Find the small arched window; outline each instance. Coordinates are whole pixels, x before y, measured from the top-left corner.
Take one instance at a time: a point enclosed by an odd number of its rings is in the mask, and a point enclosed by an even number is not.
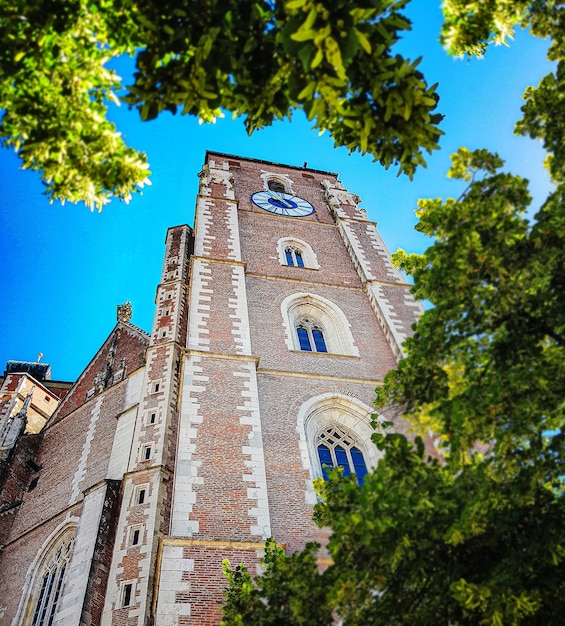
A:
[[[354,344],[347,319],[341,310],[334,304],[321,296],[307,293],[296,293],[286,297],[281,304],[281,310],[285,327],[287,345],[290,350],[326,353],[337,355],[359,356],[359,350]]]
[[[71,556],[75,537],[74,528],[64,532],[53,546],[44,560],[36,578],[35,593],[36,600],[32,612],[31,626],[50,626],[53,622],[61,594],[66,568]]]
[[[312,269],[319,269],[319,265],[315,254],[310,245],[306,242],[295,238],[287,237],[278,240],[277,245],[278,254],[281,265],[285,265],[290,267],[294,267]]]
[[[359,484],[363,483],[364,478],[367,473],[367,466],[362,452],[355,444],[355,439],[339,427],[333,425],[320,432],[318,436],[317,449],[318,457],[324,479],[328,478],[327,472],[332,468],[340,466],[343,470],[343,475],[348,476],[355,473]]]
[[[286,188],[283,182],[280,181],[275,179],[269,179],[267,185],[268,185],[268,189],[277,193],[284,193],[286,192]]]
[[[307,318],[302,318],[297,324],[296,329],[300,350],[304,351],[319,352],[327,353],[328,352],[322,328],[318,323],[311,319]]]
[[[289,246],[285,248],[285,255],[286,261],[288,266],[305,267],[303,258],[302,253],[300,249],[294,246]]]

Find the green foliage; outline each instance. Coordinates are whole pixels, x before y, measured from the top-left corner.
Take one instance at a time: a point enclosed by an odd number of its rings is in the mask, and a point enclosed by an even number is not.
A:
[[[223,570],[229,584],[225,591],[226,603],[223,609],[223,617],[222,626],[242,626],[250,624],[257,626],[329,626],[332,622],[331,610],[327,601],[327,591],[318,573],[315,554],[320,545],[309,543],[303,552],[287,557],[283,549],[277,546],[272,538],[265,543],[265,555],[261,562],[265,570],[264,575],[252,579],[247,569],[241,563],[232,570],[229,561],[224,561]]]
[[[106,119],[108,100],[117,101],[115,93],[119,88],[119,78],[104,66],[110,58],[127,50],[126,46],[112,35],[113,23],[103,15],[113,9],[113,3],[105,0],[90,3],[78,1],[46,4],[43,0],[28,1],[10,0],[0,6],[0,108],[3,112],[0,124],[0,140],[3,145],[14,148],[22,160],[22,167],[40,171],[51,199],[82,201],[91,208],[100,208],[112,195],[128,201],[132,192],[146,184],[149,172],[145,156],[126,146],[113,124]]]
[[[462,148],[453,157],[449,176],[462,186],[459,198],[419,200],[418,229],[433,240],[423,256],[397,251],[394,261],[414,279],[413,295],[431,303],[405,345],[407,356],[377,390],[376,409],[391,416],[402,411],[417,433],[413,441],[392,432],[372,437],[385,456],[361,487],[333,472],[328,482],[317,484],[321,499],[315,510],[315,521],[333,529],[328,548],[334,564],[319,576],[328,590],[327,601],[347,626],[375,625],[470,626],[559,626],[565,610],[565,234],[564,70],[565,10],[558,1],[532,2],[445,0],[444,42],[456,53],[483,54],[489,41],[502,42],[516,25],[530,25],[534,34],[551,37],[550,57],[557,61],[557,70],[525,93],[524,117],[516,131],[542,140],[549,153],[547,163],[556,187],[531,220],[526,216],[531,201],[526,180],[505,172],[499,155]],[[427,435],[434,431],[435,449]]]
[[[444,21],[440,40],[451,54],[456,55],[466,54],[480,56],[484,54],[489,44],[506,44],[507,40],[513,38],[514,30],[517,25],[526,26],[531,16],[531,11],[537,11],[540,3],[532,0],[490,0],[486,2],[479,0],[445,0],[443,4]]]
[[[126,200],[147,181],[146,157],[125,146],[115,126],[107,120],[107,103],[121,100],[138,109],[143,120],[152,119],[164,111],[194,115],[209,123],[226,110],[243,118],[248,133],[291,115],[292,109],[303,109],[319,131],[329,130],[336,145],[371,154],[386,167],[394,165],[411,177],[418,165],[426,165],[423,154],[438,148],[440,114],[434,113],[438,100],[434,86],[427,85],[415,62],[393,53],[394,45],[411,24],[400,12],[409,0],[360,0],[353,4],[347,0],[292,0],[285,2],[243,0],[57,0],[7,0],[0,9],[0,142],[17,150],[25,167],[39,171],[52,199],[80,201],[99,208],[113,195]],[[106,68],[109,59],[125,53],[137,56],[134,82],[124,95],[120,77]]]
[[[530,201],[525,180],[499,171],[502,163],[497,155],[462,149],[454,156],[451,176],[469,183],[459,199],[420,201],[418,229],[435,239],[424,255],[397,254],[397,263],[414,277],[416,296],[434,303],[417,326],[415,336],[407,341],[408,357],[386,377],[384,387],[377,391],[379,408],[399,404],[407,409],[406,418],[426,429],[431,425],[443,442],[444,465],[424,464],[438,482],[432,492],[440,495],[438,514],[448,512],[449,525],[444,533],[449,597],[443,601],[450,614],[447,623],[526,624],[558,624],[561,620],[565,559],[565,503],[563,494],[565,395],[565,297],[564,293],[565,205],[561,185],[548,199],[531,223],[523,216]],[[415,507],[403,507],[400,513],[422,518]],[[452,478],[448,490],[440,492],[441,476]],[[419,541],[418,531],[409,531],[413,543]],[[421,576],[428,580],[431,571],[423,569]],[[382,466],[390,463],[390,450]],[[400,468],[395,480],[401,480]]]
[[[542,140],[545,148],[549,153],[547,165],[553,179],[557,182],[565,181],[565,152],[563,111],[565,100],[565,8],[560,0],[494,0],[487,2],[476,0],[445,0],[443,7],[445,19],[440,40],[452,54],[482,56],[490,43],[502,44],[512,37],[516,26],[528,28],[533,35],[550,40],[548,59],[557,62],[556,71],[544,77],[537,88],[531,86],[526,89],[523,97],[526,102],[522,109],[524,116],[516,126],[516,133]]]
[[[327,482],[317,481],[320,500],[315,509],[314,521],[333,530],[328,549],[334,563],[315,580],[313,560],[306,570],[289,572],[288,563],[298,555],[268,560],[264,577],[249,583],[242,613],[241,591],[231,588],[226,610],[245,617],[241,623],[253,623],[273,607],[290,605],[289,588],[325,590],[320,599],[339,614],[345,626],[376,624],[447,626],[560,624],[565,606],[565,495],[562,487],[565,467],[565,357],[565,199],[560,186],[530,223],[524,215],[530,201],[525,180],[502,172],[503,161],[494,153],[461,149],[454,157],[450,175],[466,185],[459,199],[420,201],[418,228],[434,240],[424,255],[396,254],[401,267],[414,277],[414,294],[433,303],[418,323],[414,337],[406,342],[408,355],[377,391],[377,408],[381,411],[401,406],[407,418],[426,435],[433,426],[444,454],[440,462],[430,443],[390,432],[372,437],[385,456],[360,488],[354,477],[344,478],[335,470]]]

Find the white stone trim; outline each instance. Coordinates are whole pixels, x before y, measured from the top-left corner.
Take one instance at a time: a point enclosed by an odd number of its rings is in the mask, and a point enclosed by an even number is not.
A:
[[[285,193],[293,194],[292,186],[293,182],[291,178],[286,174],[264,170],[261,170],[260,176],[263,181],[264,190],[269,191],[268,185],[269,181],[276,181],[282,183],[285,187]]]
[[[323,331],[328,354],[336,354],[354,356],[359,356],[359,349],[355,344],[348,320],[342,310],[333,303],[322,296],[301,292],[286,297],[281,304],[281,311],[285,333],[285,340],[289,350],[301,350],[295,328],[296,322],[303,317],[311,318],[319,324]]]
[[[226,204],[229,209],[227,220],[227,227],[230,233],[230,236],[228,240],[229,250],[227,257],[230,260],[241,262],[241,252],[239,232],[239,228],[237,206],[236,202],[226,202]]]
[[[248,313],[245,276],[244,267],[235,264],[232,268],[232,283],[234,295],[229,298],[228,308],[231,310],[229,316],[232,321],[232,333],[237,354],[242,355],[251,355],[250,327]]]
[[[385,297],[383,286],[375,282],[370,282],[368,286],[367,294],[371,305],[387,338],[397,360],[399,360],[405,356],[403,348],[403,344],[407,336],[405,329],[406,327],[404,321],[399,317],[390,301]],[[421,310],[419,303],[412,299],[411,305],[416,309],[415,321]],[[406,300],[404,304],[409,304]]]
[[[129,535],[132,525],[127,523],[132,511],[130,507],[122,505],[118,522],[111,567],[109,573],[103,612],[101,622],[102,626],[110,626],[114,623],[113,612],[121,608],[123,584],[133,583],[132,596],[132,603],[127,612],[127,619],[131,620],[145,615],[148,601],[147,589],[151,571],[151,556],[153,552],[159,519],[156,519],[155,512],[161,507],[166,488],[162,485],[160,472],[156,471],[146,475],[150,489],[154,495],[150,507],[143,511],[143,533],[140,537],[140,542],[136,547],[139,551],[138,570],[139,574],[137,579],[119,580],[124,573],[123,561],[132,547],[129,542]],[[123,483],[123,503],[130,503],[134,496],[135,486],[130,476]]]
[[[108,486],[105,482],[96,489],[86,494],[84,500],[79,523],[77,528],[74,549],[68,564],[64,590],[65,592],[59,603],[59,607],[54,620],[54,625],[64,626],[79,625],[80,621],[84,598],[86,594],[89,580],[89,576],[97,540],[101,517],[104,509],[104,505],[107,494]]]
[[[247,470],[242,476],[242,480],[248,483],[247,494],[248,498],[256,501],[256,505],[247,512],[252,521],[250,528],[251,535],[258,535],[264,540],[271,536],[270,511],[269,511],[265,461],[264,453],[255,364],[240,362],[241,367],[233,372],[233,376],[245,379],[243,383],[246,390],[242,392],[242,404],[236,407],[242,414],[238,423],[251,427],[251,431],[248,435],[248,445],[242,447],[242,453],[250,458],[245,463]]]
[[[299,436],[301,455],[303,466],[310,474],[310,479],[307,483],[307,493],[306,498],[308,502],[315,503],[316,498],[311,481],[323,475],[317,452],[317,442],[319,433],[330,425],[336,425],[355,436],[356,444],[363,454],[368,470],[373,469],[383,455],[373,443],[370,438],[375,432],[371,424],[373,409],[357,399],[339,392],[328,392],[312,398],[302,404],[297,414],[297,431]]]
[[[310,244],[302,240],[292,237],[285,237],[278,240],[277,245],[278,258],[281,265],[287,266],[287,263],[285,251],[286,247],[293,246],[299,249],[301,253],[305,268],[312,269],[321,269],[315,253]]]
[[[198,259],[194,259],[192,270],[192,281],[189,307],[188,340],[188,347],[194,349],[210,351],[210,345],[209,330],[207,327],[207,321],[210,316],[211,309],[210,304],[211,295],[213,291],[210,287],[210,283],[212,279],[212,271],[209,263]]]
[[[106,477],[110,479],[121,480],[123,476],[127,471],[129,466],[136,421],[137,410],[136,406],[118,417],[112,449],[108,463],[108,467]]]
[[[200,197],[198,201],[196,214],[198,219],[197,227],[195,231],[194,256],[202,256],[206,257],[211,255],[213,241],[214,237],[209,234],[213,221],[212,210],[214,203],[209,199]]]
[[[178,430],[177,453],[174,476],[173,501],[171,512],[171,535],[178,537],[190,537],[199,531],[198,521],[190,520],[193,507],[196,502],[196,493],[193,489],[193,484],[202,484],[203,480],[198,474],[201,461],[193,461],[193,456],[196,451],[197,430],[194,424],[201,424],[200,405],[198,401],[198,394],[206,390],[206,384],[210,382],[208,377],[202,374],[201,357],[186,356],[181,396],[181,405]]]
[[[160,576],[155,621],[160,626],[176,626],[180,616],[190,616],[191,603],[180,603],[175,600],[177,592],[186,594],[191,592],[190,583],[182,579],[184,572],[194,572],[194,560],[183,556],[184,550],[183,546],[165,545],[163,547],[160,566]]]

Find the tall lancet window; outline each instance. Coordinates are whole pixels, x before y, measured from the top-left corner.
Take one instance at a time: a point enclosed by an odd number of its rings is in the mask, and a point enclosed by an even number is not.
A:
[[[40,566],[32,594],[34,605],[32,610],[30,626],[51,626],[54,620],[63,585],[66,569],[71,556],[75,537],[74,528],[66,531],[61,535],[49,551]]]
[[[321,432],[318,436],[317,452],[324,479],[327,479],[327,474],[328,470],[335,467],[342,467],[344,476],[355,474],[359,484],[363,483],[364,478],[367,473],[367,468],[365,460],[361,451],[355,444],[355,439],[337,426],[330,426]]]
[[[296,329],[300,350],[304,351],[319,352],[328,353],[323,331],[320,325],[313,320],[308,318],[302,318],[297,324]]]

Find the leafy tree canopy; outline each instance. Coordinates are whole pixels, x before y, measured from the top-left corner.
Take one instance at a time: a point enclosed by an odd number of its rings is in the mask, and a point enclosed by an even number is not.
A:
[[[39,171],[52,199],[83,201],[90,207],[101,207],[111,196],[126,199],[147,180],[148,168],[145,156],[126,146],[114,125],[107,118],[107,103],[121,100],[138,109],[143,120],[150,120],[165,111],[194,115],[209,123],[225,110],[243,118],[249,132],[290,116],[293,109],[303,109],[316,128],[330,131],[336,145],[371,154],[385,166],[398,165],[400,171],[412,176],[417,166],[425,164],[423,153],[437,149],[439,137],[436,86],[429,86],[414,62],[393,52],[396,41],[411,24],[400,12],[409,0],[290,0],[283,2],[268,0],[6,0],[0,8],[0,142],[15,149],[26,167]],[[135,55],[135,79],[125,92],[119,77],[107,67],[111,58],[125,54]]]
[[[315,509],[315,521],[332,529],[328,548],[334,563],[316,578],[309,571],[308,583],[343,620],[344,626],[381,625],[463,626],[561,625],[565,600],[565,210],[564,54],[565,10],[562,2],[446,0],[443,39],[453,53],[483,54],[487,45],[509,37],[515,25],[529,25],[535,34],[551,37],[550,57],[557,62],[555,72],[544,78],[537,89],[528,89],[517,131],[542,141],[548,152],[547,164],[556,187],[533,218],[528,217],[530,198],[527,181],[504,171],[500,157],[485,150],[460,149],[453,157],[449,174],[462,188],[458,198],[419,200],[419,229],[434,241],[422,256],[396,252],[395,262],[414,279],[414,296],[432,303],[405,344],[407,356],[377,390],[376,408],[392,420],[400,413],[415,426],[413,441],[391,431],[372,438],[386,454],[361,487],[334,472],[328,482],[317,482],[321,500]],[[262,578],[245,588],[231,582],[227,608],[234,596],[246,602],[247,616],[252,616],[256,602],[274,604],[279,599],[265,593]],[[280,552],[266,565],[269,578],[287,568],[289,558]],[[439,461],[423,443],[431,429],[442,455]],[[300,624],[301,614],[298,609],[279,624]],[[280,594],[291,592],[290,581],[281,577]],[[237,624],[227,611],[225,625]]]

